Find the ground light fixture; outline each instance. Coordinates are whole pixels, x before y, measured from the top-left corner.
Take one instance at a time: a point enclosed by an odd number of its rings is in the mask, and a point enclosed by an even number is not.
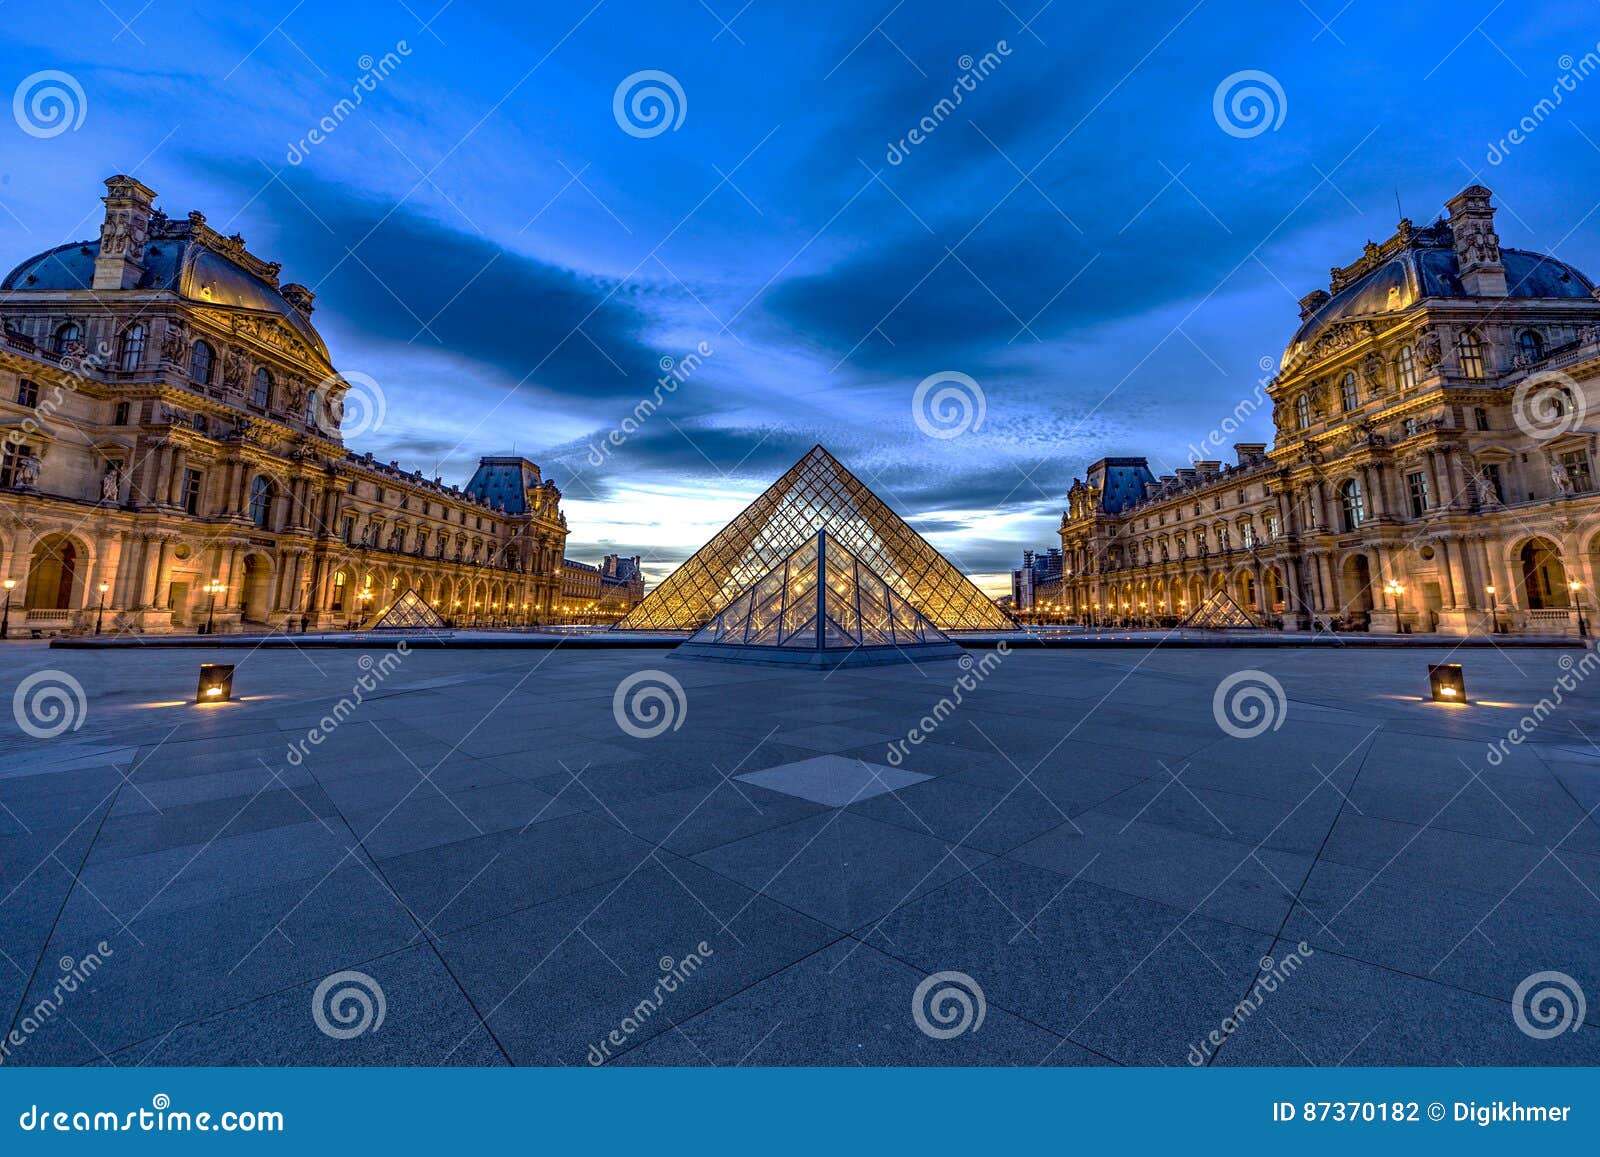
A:
[[[206,663],[200,665],[196,703],[201,704],[229,702],[231,698],[235,665]]]
[[[1467,703],[1462,665],[1452,664],[1430,664],[1428,670],[1432,701],[1444,703]]]

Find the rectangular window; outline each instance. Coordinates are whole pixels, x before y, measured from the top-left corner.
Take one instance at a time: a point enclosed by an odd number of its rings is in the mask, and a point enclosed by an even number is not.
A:
[[[113,418],[113,424],[119,426],[125,426],[129,423],[130,413],[130,404],[127,402],[118,402],[115,407]]]
[[[343,522],[343,540],[346,544],[350,544],[354,542],[355,532],[355,518],[346,516]]]
[[[1406,478],[1412,517],[1421,517],[1430,507],[1428,483],[1426,472],[1418,471],[1406,474]]]
[[[37,385],[32,381],[25,379],[19,379],[17,395],[17,404],[26,407],[32,408],[38,405],[39,398]]]
[[[202,476],[200,471],[192,469],[185,469],[183,476],[181,496],[182,507],[189,515],[197,515],[201,488]]]
[[[1489,416],[1487,410],[1482,407],[1477,407],[1474,411],[1476,427],[1478,431],[1488,431],[1490,428]]]
[[[15,486],[19,481],[19,470],[22,460],[34,456],[34,452],[30,446],[7,440],[4,445],[4,450],[0,457],[0,488]]]
[[[1592,491],[1592,481],[1587,451],[1577,450],[1562,454],[1561,460],[1571,484],[1573,493],[1586,493]]]

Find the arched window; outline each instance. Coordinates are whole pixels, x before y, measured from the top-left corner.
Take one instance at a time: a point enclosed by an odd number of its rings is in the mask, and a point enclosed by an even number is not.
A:
[[[264,410],[268,408],[270,404],[272,391],[272,378],[265,368],[258,368],[254,375],[251,401],[253,405]]]
[[[56,354],[65,354],[70,343],[80,342],[82,334],[81,328],[77,323],[69,321],[61,325],[56,331],[54,336],[53,349]]]
[[[1311,408],[1309,395],[1302,393],[1294,400],[1296,427],[1301,430],[1309,429],[1311,422]]]
[[[1408,390],[1414,388],[1416,384],[1416,370],[1414,353],[1410,345],[1401,347],[1395,359],[1396,379],[1401,390]]]
[[[1358,529],[1364,521],[1365,516],[1363,492],[1359,481],[1353,478],[1348,480],[1340,487],[1345,531],[1349,532]]]
[[[317,390],[311,390],[307,396],[304,420],[307,426],[318,426],[319,399]]]
[[[214,354],[212,348],[204,341],[196,341],[191,349],[189,372],[192,381],[201,385],[209,385],[212,377]]]
[[[146,327],[142,324],[136,323],[123,330],[120,340],[119,355],[119,366],[123,371],[130,372],[139,369],[142,362],[146,339]]]
[[[263,529],[270,529],[274,489],[270,481],[264,476],[257,476],[252,480],[250,489],[249,518],[256,527]]]
[[[1544,343],[1542,337],[1536,332],[1532,330],[1525,330],[1518,337],[1519,350],[1529,363],[1536,362],[1542,359],[1544,355]]]
[[[1348,412],[1355,409],[1359,403],[1358,391],[1356,374],[1352,371],[1346,373],[1341,382],[1340,393],[1342,410]]]
[[[1463,331],[1458,342],[1458,359],[1462,375],[1469,380],[1478,381],[1484,379],[1484,364],[1483,347],[1480,339],[1472,331]]]
[[[347,577],[345,571],[337,571],[333,578],[333,584],[332,611],[342,612],[345,608]]]

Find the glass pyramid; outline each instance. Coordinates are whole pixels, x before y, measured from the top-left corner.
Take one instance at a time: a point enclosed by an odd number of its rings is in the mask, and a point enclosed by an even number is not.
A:
[[[446,625],[441,616],[413,590],[409,589],[378,617],[371,629],[380,630],[403,629],[444,629]]]
[[[677,650],[689,657],[742,659],[835,666],[851,662],[891,662],[900,659],[956,657],[964,652],[877,575],[825,531],[819,531],[750,588],[739,595]]]
[[[888,589],[940,630],[1013,630],[1016,626],[979,589],[819,444],[654,590],[618,624],[618,629],[699,629],[741,592],[753,587],[821,531],[882,580]]]
[[[1182,620],[1179,626],[1215,629],[1259,629],[1260,625],[1255,618],[1245,611],[1223,590],[1216,590]]]

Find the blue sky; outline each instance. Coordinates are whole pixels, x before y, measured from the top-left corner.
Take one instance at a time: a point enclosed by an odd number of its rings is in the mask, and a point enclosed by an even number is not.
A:
[[[171,0],[11,1],[0,56],[0,88],[9,93],[40,69],[69,73],[85,96],[81,126],[44,139],[0,121],[0,265],[94,233],[101,179],[126,170],[157,190],[169,214],[197,208],[319,294],[317,320],[341,369],[371,376],[387,401],[382,423],[354,446],[462,481],[479,455],[515,449],[539,462],[564,490],[574,557],[643,553],[655,578],[693,550],[817,440],[829,447],[966,570],[995,591],[1021,548],[1051,546],[1067,486],[1102,454],[1147,454],[1158,473],[1173,469],[1254,388],[1297,325],[1297,300],[1394,228],[1397,202],[1421,225],[1473,180],[1496,191],[1504,244],[1555,253],[1600,276],[1600,74],[1570,80],[1600,39],[1600,6],[1588,0],[1541,3],[1159,3],[1111,6],[1007,0],[883,3],[673,0],[523,4],[428,0],[210,6]],[[944,373],[966,374],[983,394],[983,424],[953,438],[929,437],[912,414],[918,383]],[[613,112],[619,84],[646,69],[669,74],[682,92],[681,123],[656,135]],[[679,359],[705,343],[704,364],[597,466],[590,449],[654,391],[662,358]],[[1273,128],[1215,115],[1214,98],[1225,78],[1249,70],[1270,74]],[[387,53],[393,63],[347,115],[334,109]],[[1491,147],[1529,116],[1536,127],[1490,160]],[[1232,441],[1271,441],[1265,412]],[[948,116],[934,106],[980,66]],[[337,125],[317,144],[308,135],[327,116]],[[935,127],[914,144],[908,134],[926,116]],[[1534,111],[1557,88],[1560,107]]]

